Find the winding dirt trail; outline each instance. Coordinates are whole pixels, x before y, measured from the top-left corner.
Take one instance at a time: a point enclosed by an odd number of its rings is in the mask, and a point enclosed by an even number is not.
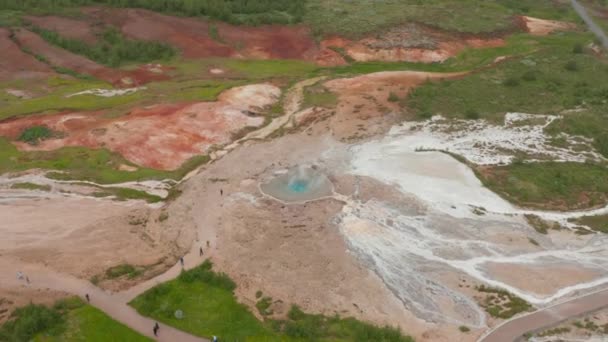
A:
[[[160,328],[159,337],[154,337],[152,329],[156,321],[139,315],[136,310],[127,305],[128,301],[140,293],[131,292],[128,296],[121,293],[113,294],[105,291],[85,280],[79,279],[66,274],[57,272],[40,265],[23,263],[17,260],[9,260],[3,257],[0,261],[0,283],[14,288],[27,287],[43,290],[47,289],[69,293],[83,298],[85,294],[89,294],[91,300],[90,304],[101,310],[114,319],[126,325],[141,334],[160,341],[175,342],[199,342],[208,341],[163,324],[159,322]],[[179,274],[179,267],[177,266],[160,276],[161,280],[154,279],[154,281],[149,283],[149,288],[168,278]],[[16,271],[22,272],[30,278],[30,284],[26,284],[23,280],[17,280]],[[195,262],[193,260],[188,266],[194,266]],[[147,288],[142,286],[142,293]]]

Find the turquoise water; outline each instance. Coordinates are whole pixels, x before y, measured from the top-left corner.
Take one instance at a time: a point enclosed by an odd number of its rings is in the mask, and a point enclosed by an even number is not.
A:
[[[260,190],[264,193],[282,201],[290,203],[309,201],[333,195],[333,186],[331,182],[323,173],[311,168],[299,166],[291,169],[285,174],[279,175],[267,182],[260,184]]]
[[[308,191],[309,189],[309,182],[305,180],[296,180],[291,182],[288,186],[291,191],[298,193],[303,193]]]

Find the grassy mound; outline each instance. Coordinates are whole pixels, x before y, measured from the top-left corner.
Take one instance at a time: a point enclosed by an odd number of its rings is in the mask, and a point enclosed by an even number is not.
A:
[[[140,295],[130,303],[140,314],[151,317],[177,328],[202,337],[218,336],[221,340],[235,341],[337,341],[384,341],[407,342],[414,341],[409,337],[403,336],[398,329],[387,327],[377,327],[351,318],[329,317],[305,313],[296,306],[292,307],[286,320],[267,319],[263,321],[258,320],[246,306],[237,302],[233,292],[237,285],[226,275],[212,271],[212,263],[206,260],[202,265],[192,270],[183,272],[177,279],[157,286]],[[178,309],[184,313],[182,318],[176,318],[175,313]]]
[[[78,297],[59,301],[52,307],[31,304],[14,311],[10,319],[0,329],[0,341],[15,342],[32,341],[80,341],[94,342],[117,341],[151,341],[151,340],[135,332],[122,324],[115,321],[99,310],[82,302]]]
[[[511,165],[492,168],[489,172],[482,172],[478,173],[485,185],[514,202],[520,205],[546,209],[566,209],[571,210],[592,207],[605,204],[608,200],[608,170],[605,166],[591,164],[550,162],[541,163],[516,163]]]

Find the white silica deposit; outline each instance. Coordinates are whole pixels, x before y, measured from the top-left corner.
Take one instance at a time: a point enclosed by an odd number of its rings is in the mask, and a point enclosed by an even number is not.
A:
[[[496,124],[483,120],[447,120],[438,116],[421,123],[409,122],[393,128],[388,136],[399,136],[407,140],[407,144],[413,144],[411,149],[426,150],[441,150],[456,154],[477,165],[486,165],[507,164],[511,163],[517,154],[523,154],[527,156],[527,160],[543,160],[584,162],[588,160],[604,160],[604,158],[594,150],[589,139],[562,134],[558,137],[566,142],[566,147],[557,147],[550,144],[552,137],[546,134],[545,129],[555,121],[563,119],[559,116],[518,113],[506,113],[503,124]]]
[[[102,97],[109,97],[122,96],[132,94],[139,91],[147,89],[146,87],[133,87],[135,88],[113,89],[92,89],[79,92],[71,94],[66,96],[68,98],[75,96],[86,95],[92,95]]]
[[[568,228],[568,218],[607,213],[608,208],[564,213],[527,210],[514,206],[484,186],[469,167],[448,154],[434,150],[449,151],[473,163],[486,165],[512,162],[514,154],[522,153],[542,159],[581,162],[588,158],[603,159],[590,147],[584,156],[572,149],[572,145],[589,143],[582,139],[567,137],[570,144],[563,148],[552,147],[543,131],[544,127],[560,117],[510,113],[502,126],[484,122],[452,121],[452,126],[445,120],[437,118],[421,123],[407,123],[396,127],[385,137],[349,147],[348,173],[371,178],[398,189],[415,203],[391,203],[376,199],[365,202],[349,199],[336,220],[351,250],[382,279],[398,298],[414,313],[425,320],[480,327],[485,326],[485,313],[473,299],[438,278],[440,274],[463,274],[481,283],[505,289],[535,305],[543,306],[582,290],[608,283],[608,272],[603,265],[608,264],[608,235],[596,235],[560,240],[535,232],[523,218],[523,214],[533,214],[545,219],[558,221]],[[573,283],[551,291],[538,293],[495,278],[488,271],[489,264],[496,264],[538,267],[548,263],[590,270],[598,275],[589,280],[572,279]],[[415,214],[398,209],[408,205],[424,210]],[[541,242],[536,246],[527,241],[532,238]],[[475,212],[476,208],[484,208],[484,215]]]

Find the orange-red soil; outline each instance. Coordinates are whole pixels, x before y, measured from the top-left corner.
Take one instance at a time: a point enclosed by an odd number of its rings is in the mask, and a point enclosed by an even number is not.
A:
[[[126,36],[136,39],[149,40],[165,42],[176,47],[182,51],[184,57],[191,58],[214,57],[232,57],[270,59],[300,59],[313,60],[316,54],[316,45],[308,29],[301,26],[280,26],[276,25],[255,27],[235,26],[219,22],[213,23],[192,18],[174,17],[140,9],[87,8],[83,10],[90,18],[119,27]],[[210,35],[212,25],[217,32],[217,38]]]
[[[112,69],[96,63],[82,56],[74,54],[68,51],[50,44],[45,41],[38,35],[25,29],[18,29],[14,31],[15,38],[21,46],[28,49],[34,53],[45,57],[48,61],[50,65],[70,69],[82,74],[92,75],[98,78],[119,86],[130,86],[142,84],[154,80],[166,79],[167,76],[149,71],[143,68],[133,71],[124,71]]]
[[[23,130],[34,125],[44,125],[63,134],[63,136],[43,141],[38,146],[15,141],[16,146],[22,150],[53,150],[66,146],[83,146],[93,148],[105,148],[118,153],[137,165],[164,170],[173,170],[178,168],[187,160],[197,155],[204,154],[212,145],[230,142],[232,134],[248,126],[260,126],[265,119],[252,113],[276,102],[280,95],[280,90],[275,86],[263,84],[234,88],[221,94],[217,102],[184,103],[178,104],[162,104],[132,110],[129,114],[118,118],[105,118],[102,112],[67,113],[44,116],[35,116],[0,122],[0,135],[15,140]]]
[[[80,20],[65,17],[53,16],[47,16],[43,17],[35,16],[26,16],[24,19],[36,26],[48,30],[57,32],[60,35],[67,38],[80,40],[89,43],[95,43],[97,40],[96,33],[93,27],[90,23]]]
[[[0,62],[0,80],[11,80],[38,77],[44,77],[53,74],[53,70],[47,65],[39,61],[32,56],[23,52],[10,38],[10,32],[6,29],[0,27],[0,49],[1,53]]]

